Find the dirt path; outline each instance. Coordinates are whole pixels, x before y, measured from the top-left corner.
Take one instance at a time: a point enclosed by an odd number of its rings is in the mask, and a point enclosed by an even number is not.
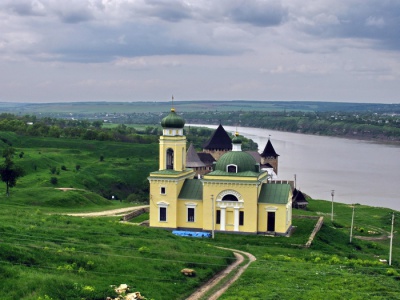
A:
[[[127,213],[144,208],[148,207],[148,205],[144,205],[142,206],[137,206],[122,208],[97,212],[83,213],[68,213],[65,215],[73,216],[86,217],[90,217],[109,216],[117,216],[124,215]]]
[[[226,282],[216,291],[207,299],[212,300],[216,300],[236,281],[252,262],[257,259],[251,254],[246,252],[233,249],[219,247],[217,248],[233,251],[236,258],[236,261],[224,270],[217,274],[202,286],[198,289],[190,296],[185,300],[196,300],[200,298],[211,289],[215,286],[223,279],[231,273],[237,271],[235,275]],[[240,267],[239,266],[244,260],[244,255],[249,259],[248,263]]]

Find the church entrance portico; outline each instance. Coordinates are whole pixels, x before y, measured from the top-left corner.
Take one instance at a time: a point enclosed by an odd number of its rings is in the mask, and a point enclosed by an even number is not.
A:
[[[222,191],[217,197],[216,202],[216,206],[220,211],[220,231],[239,231],[239,215],[240,217],[239,211],[244,208],[244,202],[240,194],[235,191]]]

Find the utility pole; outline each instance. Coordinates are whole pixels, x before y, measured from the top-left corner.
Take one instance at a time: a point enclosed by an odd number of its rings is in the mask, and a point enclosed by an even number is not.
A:
[[[392,250],[393,238],[394,222],[394,213],[393,211],[392,216],[391,228],[390,241],[390,246],[389,261],[389,265],[391,265],[392,259]]]
[[[334,211],[333,202],[334,204],[334,190],[332,190],[331,193],[332,198],[331,213],[331,219],[332,223],[334,219],[333,215]]]
[[[296,174],[294,174],[294,188],[297,189],[296,184]]]
[[[214,239],[214,220],[215,222],[214,217],[214,197],[215,196],[211,195],[212,213],[212,239]]]
[[[355,204],[353,204],[352,215],[351,225],[350,234],[350,243],[352,243],[353,227],[354,222],[354,218]]]

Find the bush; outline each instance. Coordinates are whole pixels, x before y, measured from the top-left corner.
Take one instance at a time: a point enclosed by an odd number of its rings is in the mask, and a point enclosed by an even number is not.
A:
[[[138,249],[139,253],[149,253],[150,251],[150,249],[148,247],[144,246],[143,246]]]
[[[65,165],[62,165],[61,168],[61,170],[66,171],[67,169]]]
[[[53,166],[53,167],[50,168],[50,170],[51,174],[55,174],[57,172],[57,168]]]
[[[52,183],[50,184],[57,185],[58,181],[58,178],[56,177],[51,177],[50,182]]]

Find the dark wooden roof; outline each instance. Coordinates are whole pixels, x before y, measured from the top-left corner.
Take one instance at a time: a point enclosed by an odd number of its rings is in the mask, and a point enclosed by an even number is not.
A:
[[[198,155],[198,156],[203,163],[208,166],[213,164],[216,161],[213,156],[209,153],[200,152],[196,154]]]
[[[264,150],[261,155],[261,157],[271,157],[271,156],[275,158],[278,156],[279,156],[275,151],[270,140],[269,139]]]
[[[221,124],[220,124],[208,141],[204,143],[203,148],[204,149],[210,150],[219,149],[228,150],[232,150],[232,141],[230,137]]]
[[[257,163],[261,163],[261,158],[260,154],[256,151],[244,151],[249,154],[255,159]]]
[[[186,166],[189,168],[203,167],[205,166],[204,162],[202,162],[197,153],[192,143],[191,143],[187,152],[186,159]]]
[[[292,201],[298,203],[298,204],[302,204],[304,205],[308,204],[308,202],[305,197],[303,193],[300,191],[294,188],[293,193]]]

